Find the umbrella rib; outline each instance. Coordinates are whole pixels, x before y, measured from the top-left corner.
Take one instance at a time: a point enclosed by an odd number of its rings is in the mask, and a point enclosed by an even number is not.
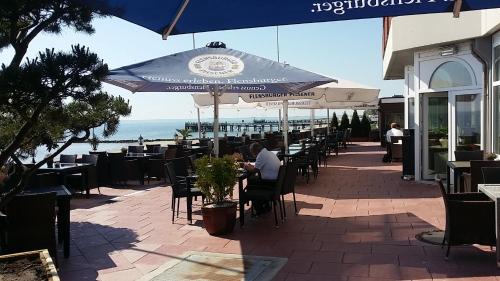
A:
[[[167,40],[168,36],[170,35],[177,23],[180,18],[185,10],[190,0],[184,0],[181,6],[177,12],[173,20],[165,29],[162,35],[162,39],[164,40]]]

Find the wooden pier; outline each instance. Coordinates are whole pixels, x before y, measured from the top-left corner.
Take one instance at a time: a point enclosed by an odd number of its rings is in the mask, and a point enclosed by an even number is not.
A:
[[[219,125],[219,131],[224,132],[252,132],[277,131],[281,129],[282,125],[278,121],[264,120],[255,120],[250,122],[221,122]],[[304,129],[310,126],[310,120],[289,120],[289,128],[296,130]],[[185,122],[185,129],[189,129],[193,132],[198,132],[198,122]],[[201,130],[207,132],[213,132],[213,123],[209,122],[201,122]],[[315,119],[315,126],[321,126],[327,124],[327,119]]]

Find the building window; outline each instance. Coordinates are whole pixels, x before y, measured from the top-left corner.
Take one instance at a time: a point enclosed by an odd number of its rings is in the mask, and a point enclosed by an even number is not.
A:
[[[493,94],[492,98],[493,102],[492,108],[493,114],[492,113],[493,131],[493,148],[496,153],[500,154],[500,32],[493,36]]]
[[[456,128],[456,150],[480,150],[481,142],[481,106],[480,95],[476,94],[470,94],[468,95],[460,95],[456,96],[455,116]]]
[[[473,80],[467,68],[462,64],[458,62],[451,61],[444,63],[438,67],[431,77],[430,82],[430,88],[435,89],[439,89],[459,87],[469,86],[473,85]]]
[[[500,81],[500,45],[495,47],[494,48],[494,81]]]

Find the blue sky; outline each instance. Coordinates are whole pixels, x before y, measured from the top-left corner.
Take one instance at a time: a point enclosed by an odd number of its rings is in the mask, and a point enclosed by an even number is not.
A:
[[[403,81],[383,81],[382,76],[382,23],[381,19],[369,19],[349,21],[283,26],[279,26],[279,43],[280,61],[285,62],[297,67],[329,76],[344,78],[381,89],[381,96],[389,96],[402,93]],[[192,35],[178,35],[162,41],[161,36],[148,30],[117,18],[109,17],[95,20],[94,25],[97,32],[91,35],[80,34],[68,29],[59,35],[41,35],[31,44],[27,56],[32,58],[36,56],[37,52],[45,48],[53,48],[57,50],[69,50],[72,44],[81,44],[87,46],[108,64],[111,69],[157,57],[187,50],[193,47]],[[171,119],[196,118],[196,113],[191,96],[187,94],[177,93],[145,93],[133,94],[123,89],[105,84],[104,89],[114,95],[120,95],[129,100],[132,107],[132,114],[127,119],[141,120],[146,119]],[[214,32],[195,34],[195,47],[200,47],[212,41],[223,41],[228,47],[271,59],[277,60],[276,27]],[[277,116],[277,110],[247,110],[238,111],[234,110],[221,110],[221,117],[256,117]],[[13,53],[9,48],[0,53],[0,63],[9,63]],[[290,116],[307,116],[310,112],[306,110],[291,110]],[[202,110],[202,118],[211,118],[212,109]],[[326,115],[324,110],[318,110],[316,116]]]

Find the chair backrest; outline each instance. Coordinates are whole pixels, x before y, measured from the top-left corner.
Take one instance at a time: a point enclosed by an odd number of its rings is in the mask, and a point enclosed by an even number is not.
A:
[[[177,152],[177,148],[173,147],[171,147],[169,146],[167,150],[166,150],[164,155],[164,159],[171,159],[175,158]]]
[[[277,198],[279,198],[279,194],[280,195],[283,188],[283,185],[285,181],[286,171],[286,165],[282,165],[279,169],[277,181],[276,180],[276,184],[274,187],[274,196]]]
[[[175,166],[173,162],[168,162],[164,165],[165,169],[165,173],[169,180],[169,182],[174,192],[180,189],[181,188],[181,184],[178,179],[177,176],[179,176],[176,172]]]
[[[484,167],[480,170],[482,170],[483,179],[483,183],[488,184],[500,184],[500,167]]]
[[[457,161],[461,161],[480,160],[484,160],[484,152],[483,150],[479,150],[477,151],[454,151],[455,159]]]
[[[477,192],[478,190],[478,184],[484,183],[483,180],[483,175],[482,168],[485,167],[500,167],[500,161],[480,160],[473,160],[471,161],[470,162],[471,168],[470,172],[471,176],[471,192]]]
[[[195,161],[197,160],[197,155],[195,154],[193,154],[186,157],[188,158],[191,169],[194,172],[196,172],[196,165]]]
[[[399,143],[399,141],[402,141],[403,137],[404,136],[393,136],[389,137],[391,138],[391,143]]]
[[[295,185],[297,173],[297,165],[295,162],[291,161],[286,164],[286,166],[284,182],[282,187],[281,194],[285,195],[291,193],[295,191]]]
[[[108,158],[110,163],[112,162],[123,161],[125,160],[125,155],[123,153],[119,152],[109,152],[108,154]]]
[[[76,161],[77,155],[75,155],[61,154],[60,157],[60,162],[63,163],[76,163]]]
[[[159,144],[146,144],[146,153],[160,153],[161,147],[161,145]]]
[[[250,151],[249,145],[242,145],[237,148],[239,152],[240,152],[242,156],[244,161],[246,161],[255,160],[255,156],[254,158]]]
[[[210,139],[206,139],[207,138],[203,139],[200,139],[199,141],[199,145],[202,146],[208,146],[208,144],[210,141]]]
[[[19,195],[14,197],[8,204],[5,210],[7,217],[7,246],[8,252],[15,252],[35,250],[47,248],[53,258],[56,258],[55,220],[55,214],[56,192],[43,193],[28,195]]]
[[[189,163],[189,159],[186,157],[182,157],[178,158],[175,158],[170,160],[169,163],[172,163],[173,165],[176,176],[187,176],[189,175],[189,171],[188,167]]]
[[[92,154],[83,154],[82,157],[82,161],[80,162],[85,163],[97,165],[98,159],[98,155]]]
[[[144,151],[144,146],[140,145],[138,146],[128,146],[128,148],[127,152],[130,153],[143,153]]]

